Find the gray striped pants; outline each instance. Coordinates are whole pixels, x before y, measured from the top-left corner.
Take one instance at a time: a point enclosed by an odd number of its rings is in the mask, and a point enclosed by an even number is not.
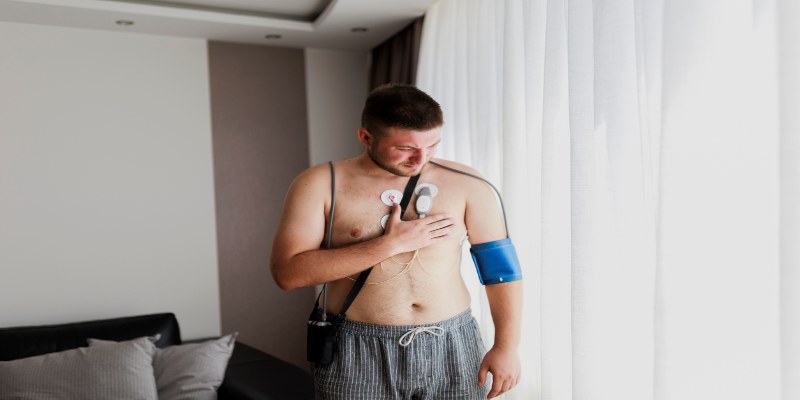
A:
[[[485,351],[477,323],[469,309],[454,317],[441,322],[419,326],[384,326],[345,320],[337,333],[334,361],[330,366],[312,366],[318,400],[438,399],[486,399],[489,387],[479,387],[477,381],[478,370]],[[407,346],[400,346],[401,337]]]

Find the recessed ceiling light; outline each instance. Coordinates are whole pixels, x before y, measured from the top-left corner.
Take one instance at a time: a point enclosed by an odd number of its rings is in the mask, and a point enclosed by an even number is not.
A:
[[[272,40],[281,39],[282,37],[282,35],[278,34],[268,34],[264,36],[266,37],[264,38]]]
[[[355,27],[351,29],[351,32],[358,33],[363,33],[368,31],[368,28],[364,27]]]
[[[118,20],[115,22],[117,25],[124,26],[129,26],[134,25],[134,21],[130,20]]]

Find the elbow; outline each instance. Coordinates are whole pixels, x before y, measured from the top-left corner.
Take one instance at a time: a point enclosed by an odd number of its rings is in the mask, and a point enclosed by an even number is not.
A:
[[[276,284],[281,290],[286,291],[290,291],[302,287],[297,279],[293,279],[291,275],[285,272],[285,268],[281,268],[276,264],[273,263],[271,267],[272,276]]]
[[[299,286],[293,284],[287,280],[274,279],[277,285],[281,290],[286,291],[290,291],[298,288]]]
[[[280,279],[276,278],[275,281],[277,285],[281,290],[286,291],[291,291],[303,287],[297,282],[293,281],[289,279]]]
[[[284,291],[290,291],[299,287],[288,277],[283,274],[277,273],[273,268],[273,279],[279,288]]]

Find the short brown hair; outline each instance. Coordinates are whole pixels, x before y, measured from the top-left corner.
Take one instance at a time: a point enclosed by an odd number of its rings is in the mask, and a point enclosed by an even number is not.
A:
[[[362,127],[375,135],[380,135],[384,133],[386,128],[399,128],[413,130],[429,130],[443,125],[443,117],[440,105],[426,93],[411,85],[390,83],[375,88],[368,96],[362,114]]]

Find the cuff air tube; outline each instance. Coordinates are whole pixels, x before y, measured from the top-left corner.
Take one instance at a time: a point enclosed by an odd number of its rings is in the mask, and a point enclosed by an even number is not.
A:
[[[518,257],[513,244],[510,238],[473,245],[469,248],[478,273],[481,284],[486,285],[509,282],[522,279],[522,273]]]

